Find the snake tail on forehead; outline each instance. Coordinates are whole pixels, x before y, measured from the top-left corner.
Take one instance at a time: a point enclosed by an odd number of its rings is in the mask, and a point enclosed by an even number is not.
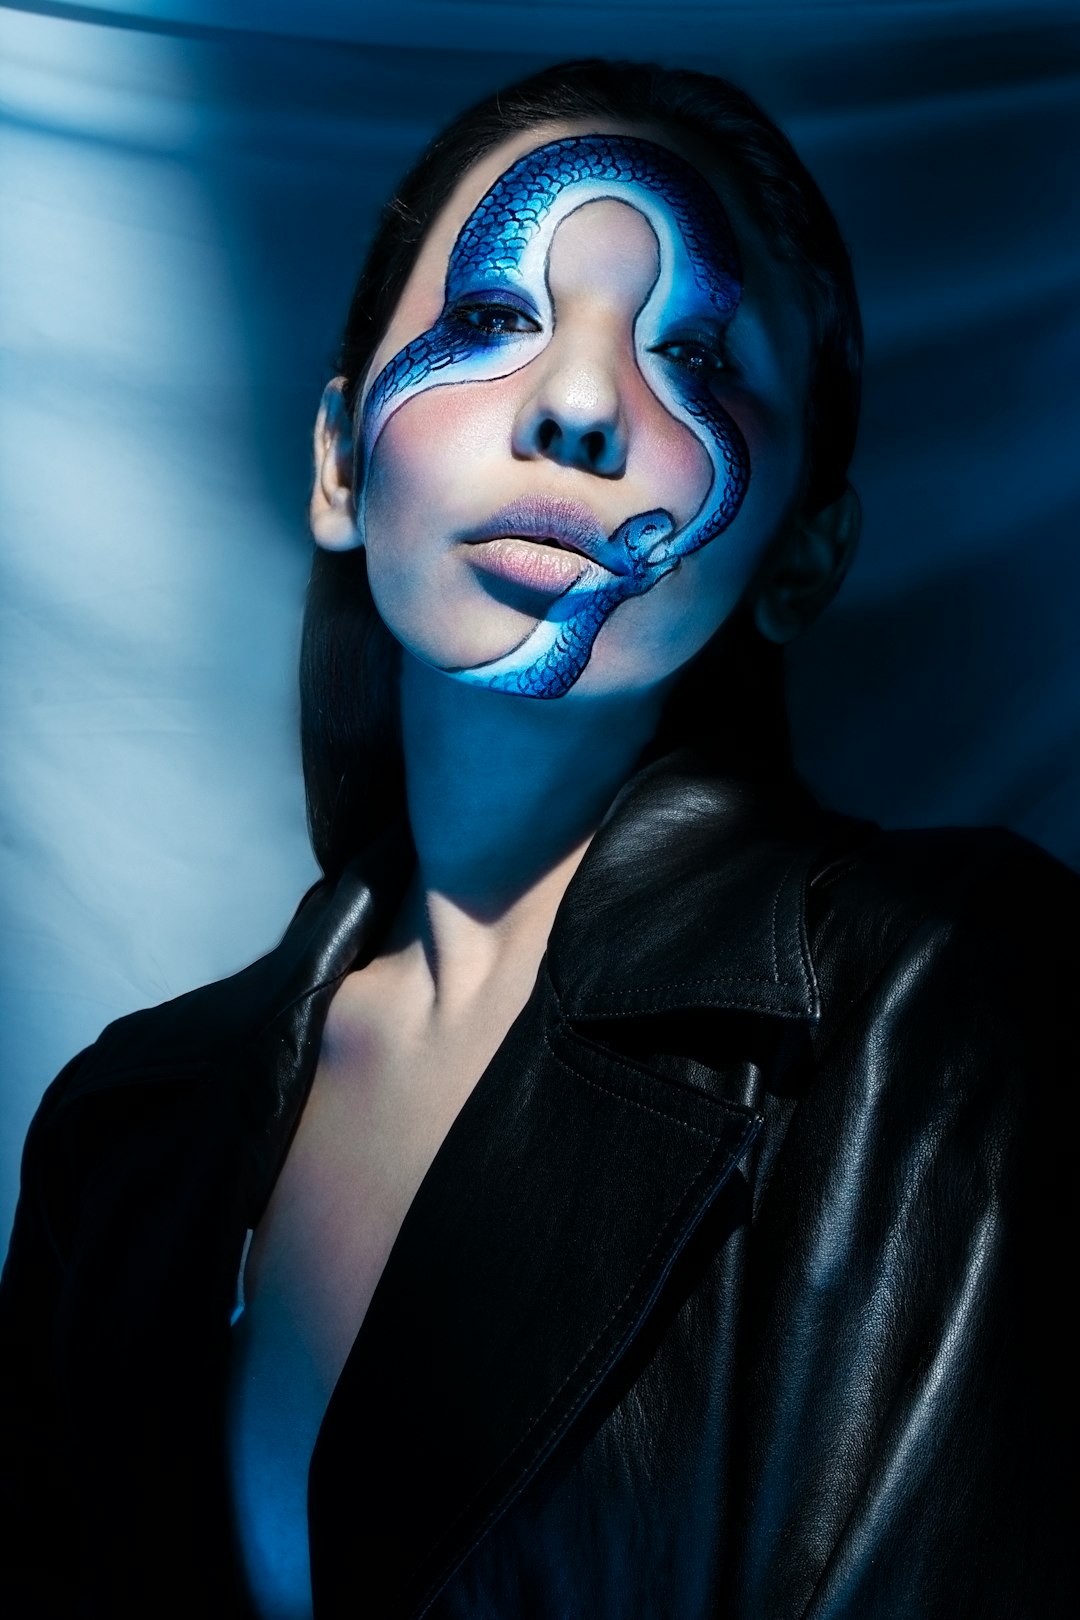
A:
[[[665,409],[694,433],[707,455],[713,472],[707,496],[690,521],[678,529],[670,513],[658,510],[633,515],[610,538],[622,565],[616,573],[592,560],[559,599],[559,616],[541,618],[520,643],[496,660],[453,672],[459,679],[540,699],[561,696],[573,686],[587,665],[600,630],[619,602],[646,592],[688,556],[721,535],[739,511],[751,474],[747,446],[735,422],[714,397],[709,378],[667,360],[657,349],[677,321],[695,313],[727,326],[741,298],[741,269],[728,219],[716,192],[691,165],[668,149],[638,137],[594,134],[554,140],[522,156],[495,181],[462,226],[449,257],[443,308],[434,325],[393,356],[375,378],[362,405],[361,427],[368,466],[385,422],[411,398],[427,388],[504,378],[528,363],[549,343],[555,320],[546,272],[552,241],[562,219],[589,201],[611,199],[627,203],[645,216],[659,245],[659,273],[634,321],[636,364]],[[461,301],[502,295],[536,315],[538,330],[493,334],[454,318]]]

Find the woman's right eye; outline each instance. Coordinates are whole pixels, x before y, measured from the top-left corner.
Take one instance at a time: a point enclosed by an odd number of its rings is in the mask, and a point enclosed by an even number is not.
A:
[[[451,318],[461,324],[469,326],[487,336],[497,336],[540,331],[539,324],[522,310],[514,306],[488,302],[480,303],[464,303],[456,305],[450,311]]]

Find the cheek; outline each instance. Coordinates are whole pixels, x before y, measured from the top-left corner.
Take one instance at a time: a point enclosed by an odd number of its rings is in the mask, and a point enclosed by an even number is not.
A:
[[[805,437],[801,416],[794,410],[774,410],[756,401],[737,401],[732,408],[747,447],[752,471],[743,502],[726,535],[736,566],[746,573],[747,581],[781,527],[785,524],[799,495],[801,487]]]
[[[417,519],[430,503],[433,491],[439,487],[449,447],[445,436],[439,432],[439,406],[451,389],[434,389],[411,398],[390,416],[376,442],[364,482],[364,518],[369,548],[379,548],[392,534],[405,541]]]
[[[799,489],[801,466],[801,437],[797,423],[782,425],[767,419],[759,409],[734,407],[731,412],[745,440],[752,470],[742,503],[732,522],[713,541],[685,559],[664,586],[671,586],[668,595],[669,623],[696,651],[724,622],[740,601],[774,540],[788,520]]]
[[[671,513],[678,527],[685,526],[712,493],[713,471],[712,461],[698,435],[670,414],[653,395],[652,405],[633,430],[627,474],[645,495],[643,507],[662,507]]]
[[[534,618],[492,600],[473,570],[464,565],[455,538],[487,516],[493,507],[518,492],[513,481],[506,487],[512,412],[504,383],[440,384],[413,396],[389,418],[374,447],[363,490],[362,507],[370,584],[378,610],[393,634],[413,653],[440,668],[470,667],[499,657],[533,628]]]
[[[482,511],[484,469],[508,453],[513,421],[513,405],[508,385],[513,379],[435,386],[412,397],[391,416],[377,440],[364,485],[364,517],[369,546],[380,547],[392,533],[396,544],[407,545],[420,533],[429,534],[434,521],[443,534],[457,523],[475,521],[478,501]]]
[[[621,396],[629,442],[626,481],[640,498],[632,504],[635,511],[660,507],[670,512],[678,528],[688,523],[713,494],[713,463],[700,434],[671,413],[636,363],[623,371],[621,382]]]
[[[612,617],[609,630],[598,638],[592,663],[581,683],[584,692],[658,679],[691,658],[726,621],[743,596],[765,552],[786,521],[799,488],[803,430],[795,417],[781,421],[755,404],[744,401],[731,401],[728,409],[746,441],[752,469],[744,500],[731,524],[709,544],[682,559],[678,567],[651,590],[620,605]]]

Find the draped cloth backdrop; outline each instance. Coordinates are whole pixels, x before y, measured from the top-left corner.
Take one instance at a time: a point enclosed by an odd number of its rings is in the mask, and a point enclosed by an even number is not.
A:
[[[309,548],[304,519],[311,422],[377,206],[427,137],[467,101],[543,63],[582,53],[630,56],[712,69],[743,84],[788,131],[832,202],[853,253],[867,327],[866,413],[853,476],[866,510],[862,551],[838,601],[790,657],[790,695],[800,771],[827,803],[891,823],[1006,823],[1080,866],[1080,523],[1080,181],[1080,11],[1077,4],[835,0],[588,0],[584,3],[326,0],[118,0],[117,4],[0,5],[0,225],[3,793],[1,1228],[8,1229],[24,1127],[49,1077],[111,1018],[237,969],[273,944],[315,871],[304,831],[294,672]]]

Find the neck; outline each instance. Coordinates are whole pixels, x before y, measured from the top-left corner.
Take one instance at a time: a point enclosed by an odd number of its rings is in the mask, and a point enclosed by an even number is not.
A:
[[[404,654],[402,661],[400,700],[408,814],[417,854],[416,873],[399,922],[405,937],[423,944],[436,984],[448,960],[465,955],[474,978],[520,940],[527,955],[537,956],[537,940],[545,941],[561,896],[598,825],[656,729],[666,691],[595,701],[538,700],[489,691],[458,682]]]

